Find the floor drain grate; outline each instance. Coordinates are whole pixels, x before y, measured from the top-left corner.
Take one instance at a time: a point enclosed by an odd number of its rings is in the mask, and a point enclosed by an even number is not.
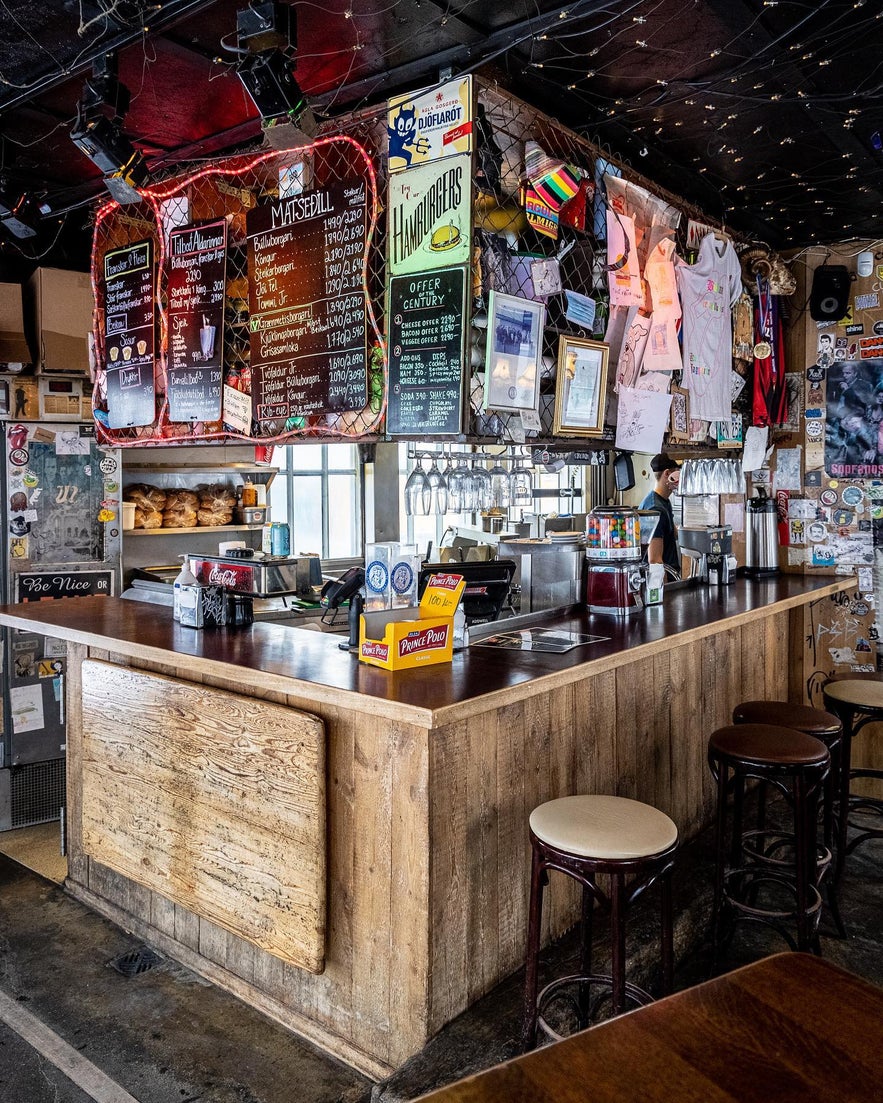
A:
[[[113,968],[126,977],[132,977],[148,971],[161,962],[162,958],[154,951],[146,947],[140,947],[120,955],[108,963]]]

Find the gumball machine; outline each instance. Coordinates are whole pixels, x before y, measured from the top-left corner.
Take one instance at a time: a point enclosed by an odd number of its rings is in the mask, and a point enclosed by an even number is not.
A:
[[[590,612],[625,617],[644,608],[642,593],[644,570],[641,561],[641,526],[637,510],[629,507],[599,506],[592,510],[587,519],[586,557],[588,561],[586,602]]]

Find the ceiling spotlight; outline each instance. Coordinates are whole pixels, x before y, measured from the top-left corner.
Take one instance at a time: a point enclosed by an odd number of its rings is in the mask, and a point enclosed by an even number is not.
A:
[[[7,195],[5,185],[0,190],[0,224],[14,236],[20,239],[26,239],[38,235],[35,225],[39,218],[39,213],[26,195],[20,196],[16,201],[12,201]]]
[[[149,181],[149,170],[140,151],[136,150],[122,131],[122,119],[129,107],[130,97],[128,90],[118,79],[116,58],[108,53],[94,62],[92,75],[85,83],[71,137],[75,145],[98,166],[104,175],[105,183],[112,197],[122,205],[140,202],[141,197],[138,190]]]
[[[148,183],[149,171],[140,151],[135,150],[126,136],[122,132],[118,121],[111,121],[106,115],[100,114],[87,117],[80,113],[70,136],[75,145],[101,169],[108,189],[115,200],[122,205],[142,201],[137,189]]]
[[[240,60],[237,66],[238,76],[263,119],[272,122],[290,121],[309,138],[314,136],[318,127],[309,103],[293,75],[297,37],[295,11],[291,6],[266,0],[251,5],[237,13],[237,38]]]

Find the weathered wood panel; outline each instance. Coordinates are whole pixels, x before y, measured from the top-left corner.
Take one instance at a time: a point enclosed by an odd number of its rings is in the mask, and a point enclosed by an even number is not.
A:
[[[318,718],[251,698],[89,660],[82,665],[83,713],[82,839],[85,852],[103,865],[272,954],[316,973],[323,969],[325,946],[325,726]],[[253,972],[252,953],[236,940],[227,967],[247,980]],[[197,942],[196,928],[183,933],[175,923],[175,937],[188,944]]]

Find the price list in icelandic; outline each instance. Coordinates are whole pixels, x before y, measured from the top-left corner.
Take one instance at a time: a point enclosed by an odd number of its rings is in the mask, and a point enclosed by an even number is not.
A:
[[[168,315],[169,345],[169,367],[168,390],[170,418],[176,422],[214,421],[221,417],[222,393],[223,334],[227,227],[225,220],[176,229],[169,234]]]
[[[154,316],[155,290],[152,240],[146,240],[136,244],[106,253],[103,262],[105,293],[105,359],[109,427],[115,429],[152,424],[155,417],[155,390],[154,367],[155,333]]]
[[[360,180],[337,183],[252,209],[247,216],[252,401],[256,421],[282,421],[318,412],[362,409],[367,403],[367,305],[362,279],[367,236],[366,182]]]
[[[466,269],[458,267],[391,279],[389,301],[389,390],[387,430],[391,435],[413,435],[427,433],[438,435],[456,435],[461,432],[464,378],[463,359]]]

